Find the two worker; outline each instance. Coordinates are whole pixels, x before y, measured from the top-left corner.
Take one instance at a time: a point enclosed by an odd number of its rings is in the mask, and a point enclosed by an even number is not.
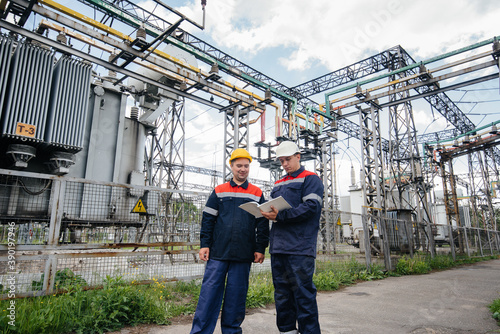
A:
[[[203,214],[200,236],[200,259],[207,262],[199,299],[192,326],[191,333],[213,333],[221,309],[221,329],[223,334],[242,333],[241,324],[244,320],[246,299],[251,263],[263,263],[265,251],[269,241],[277,317],[277,326],[280,333],[295,334],[313,334],[320,333],[316,295],[316,289],[313,283],[313,277],[319,221],[322,207],[323,185],[319,177],[314,173],[306,170],[300,163],[301,156],[298,146],[294,142],[284,141],[276,148],[276,155],[286,173],[284,177],[276,182],[271,192],[271,198],[282,196],[293,208],[279,211],[273,207],[271,212],[261,212],[264,217],[258,218],[238,207],[251,200],[262,204],[265,200],[262,191],[247,180],[252,158],[246,149],[239,148],[234,150],[229,160],[233,176],[231,180],[216,187],[208,199]],[[269,232],[269,220],[273,224]]]

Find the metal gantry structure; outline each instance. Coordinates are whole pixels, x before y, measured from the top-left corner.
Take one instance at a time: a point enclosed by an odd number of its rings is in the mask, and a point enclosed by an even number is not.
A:
[[[275,143],[250,143],[250,126],[259,120],[263,123],[266,107],[277,109],[276,141],[293,140],[302,147],[303,160],[312,160],[325,185],[324,210],[321,222],[321,232],[328,246],[339,219],[339,200],[336,188],[335,146],[340,135],[359,139],[362,169],[362,184],[366,217],[364,232],[368,240],[378,219],[382,219],[391,211],[404,215],[407,210],[412,211],[411,219],[425,222],[423,232],[430,236],[432,219],[428,207],[428,174],[436,175],[432,167],[440,167],[449,223],[460,225],[457,209],[456,181],[451,162],[457,156],[443,149],[449,141],[458,141],[469,158],[471,202],[476,209],[474,216],[491,228],[496,227],[489,185],[499,179],[498,166],[500,155],[496,147],[498,132],[491,131],[488,145],[479,145],[482,140],[474,124],[447,95],[447,91],[499,78],[497,73],[483,72],[499,65],[499,42],[494,38],[424,61],[416,62],[400,45],[294,87],[288,87],[180,28],[185,24],[204,27],[160,1],[155,2],[155,9],[148,9],[132,1],[79,0],[78,5],[94,13],[92,18],[53,0],[11,0],[2,2],[0,28],[51,48],[61,54],[71,55],[113,72],[113,85],[135,97],[139,104],[138,118],[151,126],[145,150],[147,179],[150,185],[181,190],[186,185],[184,172],[215,173],[186,165],[185,148],[185,98],[206,105],[224,114],[224,162],[233,149],[239,147],[249,148],[254,144],[259,147],[259,163],[270,170],[270,185],[279,177],[280,170],[271,153]],[[417,136],[411,101],[423,98],[453,126],[453,130]],[[41,17],[35,31],[28,30],[25,25],[35,13]],[[172,24],[159,14],[160,10],[170,13],[178,20]],[[386,238],[377,251],[387,254],[391,249]],[[173,54],[172,50],[190,57],[202,65],[184,60]],[[79,49],[64,41],[65,36],[84,46]],[[126,84],[127,78],[143,83],[140,87]],[[426,67],[452,58],[449,62],[431,69]],[[237,79],[244,87],[230,83],[225,77]],[[382,132],[385,125],[381,119],[388,120],[387,139]],[[231,172],[226,165],[221,176],[225,179]],[[226,103],[213,103],[213,95],[223,99]],[[473,137],[475,144],[466,143],[465,136]],[[313,100],[319,94],[325,94],[321,102]],[[375,245],[365,245],[367,253]],[[435,245],[423,245],[432,251]],[[456,82],[445,85],[453,77]],[[476,52],[487,46],[489,50]],[[471,78],[471,73],[480,73]]]
[[[454,65],[468,63],[483,57],[490,57],[494,59],[440,76],[441,80],[497,65],[498,43],[495,39],[488,42],[493,46],[490,51],[454,62],[432,71],[426,69],[423,62],[419,64],[408,64],[405,57],[398,57],[397,65],[389,69],[389,74],[377,78],[388,77],[389,83],[363,90],[358,82],[355,91],[349,95],[332,100],[337,105],[340,101],[345,102],[340,106],[331,106],[331,110],[347,109],[355,106],[360,112],[360,125],[376,124],[372,127],[367,126],[360,132],[364,141],[363,170],[366,176],[363,185],[365,189],[365,202],[368,208],[385,211],[410,209],[417,217],[417,221],[432,221],[429,213],[426,186],[424,179],[423,158],[419,152],[418,142],[410,101],[414,99],[423,97],[431,103],[447,101],[444,91],[460,86],[492,79],[491,75],[484,75],[476,79],[442,88],[432,73],[453,67]],[[456,189],[451,162],[447,165],[441,161],[442,178],[449,225],[460,226]],[[387,164],[389,175],[376,173],[383,164],[382,150],[377,150],[378,146],[376,129],[380,128],[377,111],[385,107],[389,108],[389,146]],[[439,103],[435,106],[462,133],[475,132],[474,126],[463,113],[449,113],[455,109]],[[487,177],[488,173],[481,167],[481,173],[474,174],[470,163],[471,179],[482,180],[483,197],[490,197]],[[493,206],[489,206],[486,221],[494,222]],[[384,193],[385,188],[389,200],[373,201]],[[433,233],[430,227],[427,223],[424,229],[427,234]],[[386,86],[388,91],[377,94],[373,93]],[[360,103],[370,104],[368,109],[362,110]],[[418,67],[418,72],[411,74],[401,70],[415,70]],[[416,97],[409,94],[413,88],[417,91]],[[471,148],[467,148],[469,156],[473,155]],[[380,98],[385,98],[388,102],[380,103]],[[439,142],[449,141],[441,136]],[[496,138],[497,132],[491,131],[492,136]],[[385,180],[389,180],[387,188],[384,186]],[[428,245],[432,253],[434,245]],[[494,157],[499,153],[490,153]],[[349,99],[356,100],[344,103]],[[429,92],[435,92],[436,97]],[[339,89],[337,93],[346,89]],[[363,83],[368,84],[370,79]],[[382,184],[374,185],[373,182]],[[496,150],[492,144],[492,150]]]

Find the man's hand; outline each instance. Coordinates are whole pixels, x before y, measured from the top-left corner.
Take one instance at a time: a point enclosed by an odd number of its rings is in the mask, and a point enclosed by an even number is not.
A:
[[[265,258],[265,254],[259,253],[260,252],[255,252],[254,255],[254,263],[261,263],[263,262]]]
[[[209,248],[207,247],[203,248],[200,248],[199,252],[199,256],[200,260],[207,261],[209,260]]]
[[[278,210],[273,206],[270,207],[272,211],[268,212],[265,212],[261,211],[261,214],[267,219],[275,221],[279,210]]]

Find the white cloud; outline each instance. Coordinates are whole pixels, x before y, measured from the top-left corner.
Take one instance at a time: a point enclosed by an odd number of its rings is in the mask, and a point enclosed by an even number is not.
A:
[[[428,109],[424,110],[425,109],[419,109],[413,108],[413,114],[415,122],[415,126],[419,131],[418,135],[437,132],[446,129],[448,125],[448,123],[444,117],[438,113],[430,113]]]
[[[375,1],[367,0],[350,2],[326,0],[305,1],[301,0],[288,0],[284,2],[259,0],[255,1],[235,0],[209,1],[207,5],[207,31],[221,48],[241,50],[253,55],[266,48],[284,47],[292,51],[279,57],[279,63],[287,70],[307,70],[312,63],[319,62],[332,71],[394,46],[399,45],[411,52],[414,57],[423,59],[470,44],[479,40],[493,37],[496,32],[500,7],[494,5],[492,1],[480,1],[460,0],[452,2],[441,0],[428,0],[411,2],[400,0],[391,0]]]

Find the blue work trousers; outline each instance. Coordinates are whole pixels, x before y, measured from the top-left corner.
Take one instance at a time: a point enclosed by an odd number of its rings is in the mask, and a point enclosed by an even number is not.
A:
[[[206,265],[204,276],[199,298],[190,334],[212,334],[215,329],[220,309],[222,304],[221,321],[221,329],[223,334],[233,334],[242,333],[241,325],[245,316],[245,307],[249,281],[249,275],[251,263],[247,262],[221,261],[210,259]]]
[[[298,324],[298,331],[302,334],[320,334],[320,330],[317,304],[316,299],[316,288],[313,281],[315,258],[310,256],[279,254],[272,254],[271,259],[272,273],[275,292],[275,301],[277,316],[277,326],[280,332],[287,332],[297,329],[296,325]]]

